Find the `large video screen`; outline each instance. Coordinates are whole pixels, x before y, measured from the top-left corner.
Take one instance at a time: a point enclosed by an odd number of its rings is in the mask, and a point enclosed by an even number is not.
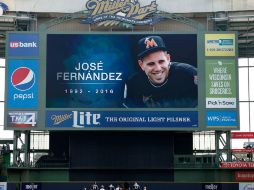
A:
[[[119,34],[49,34],[47,37],[47,84],[46,86],[47,108],[119,108],[123,107],[138,108],[182,108],[197,107],[198,98],[197,81],[197,34],[165,34],[161,35]],[[140,58],[139,53],[145,53]]]
[[[236,35],[232,33],[177,33],[173,34],[165,33],[82,33],[60,33],[10,32],[7,36],[7,60],[6,85],[5,128],[15,130],[166,130],[186,130],[190,131],[205,130],[222,130],[239,129],[237,66]]]

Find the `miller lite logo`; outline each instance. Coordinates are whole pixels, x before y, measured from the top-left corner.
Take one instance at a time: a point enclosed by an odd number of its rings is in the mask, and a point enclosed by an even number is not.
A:
[[[46,127],[59,127],[63,128],[65,127],[69,128],[70,127],[77,128],[96,127],[101,127],[101,114],[99,113],[90,112],[76,111],[47,111],[46,116],[47,119],[46,124],[47,122]]]
[[[30,89],[34,86],[35,82],[35,74],[30,68],[24,67],[19,67],[13,72],[11,78],[11,82],[14,88],[15,88],[20,91],[25,91]]]
[[[90,112],[84,112],[72,111],[73,113],[73,127],[76,128],[84,128],[86,123],[87,126],[94,125],[100,125],[99,119],[100,121],[101,115],[99,114],[94,114]]]
[[[24,190],[41,190],[42,188],[41,187],[41,183],[22,183],[22,185],[21,189]]]
[[[158,46],[156,42],[153,38],[150,40],[148,39],[150,38],[146,38],[144,42],[146,46],[147,49],[153,47],[157,47]]]

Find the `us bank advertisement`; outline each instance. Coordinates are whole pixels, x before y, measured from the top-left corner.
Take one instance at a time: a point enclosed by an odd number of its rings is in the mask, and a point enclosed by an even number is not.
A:
[[[38,34],[28,33],[11,33],[9,34],[8,43],[8,54],[9,56],[18,57],[38,57],[39,55],[39,36]]]
[[[227,52],[232,50],[231,46],[235,43],[230,34],[219,36],[192,33],[188,34],[184,33],[169,34],[163,33],[75,33],[48,33],[32,34],[28,40],[23,40],[26,34],[18,35],[9,34],[9,47],[13,49],[7,51],[7,107],[5,120],[8,129],[23,130],[108,130],[202,130],[212,128],[230,129],[238,127],[237,82],[237,74],[235,57],[228,57],[227,53],[222,55],[218,54],[214,57],[205,56],[205,47],[204,40],[206,40],[211,51],[220,51]],[[24,48],[34,50],[29,53],[23,52]]]

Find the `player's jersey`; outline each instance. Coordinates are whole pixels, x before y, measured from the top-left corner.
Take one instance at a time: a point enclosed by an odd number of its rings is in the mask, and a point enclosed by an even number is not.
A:
[[[128,107],[141,107],[174,108],[185,108],[196,107],[198,102],[197,77],[197,72],[196,68],[188,64],[175,62],[171,62],[169,71],[169,75],[167,79],[163,84],[156,86],[151,83],[148,79],[144,72],[137,73],[133,76],[126,82],[125,101],[124,105]]]

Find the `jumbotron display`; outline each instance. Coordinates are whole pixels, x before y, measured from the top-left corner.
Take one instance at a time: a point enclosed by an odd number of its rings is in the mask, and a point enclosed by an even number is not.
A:
[[[8,33],[7,70],[7,84],[6,129],[25,130],[150,130],[187,130],[238,129],[237,80],[237,69],[235,35],[231,33],[213,34],[162,34],[158,33],[148,34],[120,33],[78,34],[72,33],[66,34],[52,33],[48,34],[34,33],[16,33]]]

